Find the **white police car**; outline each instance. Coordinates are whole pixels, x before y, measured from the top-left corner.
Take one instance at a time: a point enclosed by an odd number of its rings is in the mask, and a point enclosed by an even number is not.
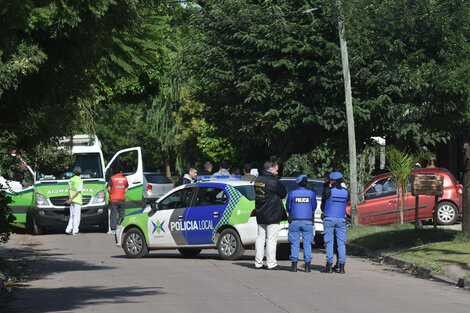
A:
[[[212,181],[204,181],[180,186],[172,190],[153,203],[140,210],[125,216],[123,220],[116,230],[116,244],[124,249],[126,255],[133,258],[146,256],[150,250],[176,248],[185,256],[189,257],[198,255],[202,249],[217,248],[221,259],[232,260],[241,258],[246,247],[254,245],[257,237],[257,225],[254,213],[255,203],[254,204],[255,195],[253,183],[227,177],[214,177]],[[281,223],[281,228],[278,243],[288,243],[287,234],[288,223]]]

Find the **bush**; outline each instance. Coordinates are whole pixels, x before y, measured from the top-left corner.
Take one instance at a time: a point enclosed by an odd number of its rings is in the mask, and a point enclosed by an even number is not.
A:
[[[13,223],[15,219],[15,218],[11,213],[10,207],[8,207],[8,204],[11,203],[11,197],[7,196],[5,191],[0,191],[0,243],[3,243],[8,241],[10,234],[12,230],[12,226],[11,223]]]

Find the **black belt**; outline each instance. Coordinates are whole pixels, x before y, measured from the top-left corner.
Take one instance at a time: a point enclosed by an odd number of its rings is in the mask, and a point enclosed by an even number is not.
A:
[[[307,218],[298,218],[292,217],[292,220],[303,220],[310,221],[314,221],[314,218],[313,217],[309,219]]]

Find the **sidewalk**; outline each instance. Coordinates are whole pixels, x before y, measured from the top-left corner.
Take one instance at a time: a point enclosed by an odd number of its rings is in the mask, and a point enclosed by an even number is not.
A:
[[[444,267],[441,275],[432,274],[432,270],[428,268],[420,266],[406,260],[386,254],[392,252],[389,250],[372,250],[353,243],[347,243],[347,254],[357,256],[361,256],[373,259],[380,263],[384,263],[397,266],[403,270],[422,278],[439,281],[462,288],[466,290],[470,291],[470,264],[457,264],[446,266]]]

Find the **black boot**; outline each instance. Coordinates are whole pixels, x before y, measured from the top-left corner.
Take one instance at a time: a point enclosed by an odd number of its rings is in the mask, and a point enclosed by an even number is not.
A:
[[[332,271],[334,272],[339,273],[340,267],[339,260],[337,260],[336,264],[332,267]]]
[[[305,272],[311,272],[311,265],[310,267],[311,263],[312,262],[305,262]]]
[[[292,262],[291,269],[292,272],[297,272],[297,262]]]
[[[338,273],[343,274],[345,274],[345,270],[344,267],[345,269],[345,264],[343,263],[344,264],[339,264],[339,268]]]
[[[326,263],[326,264],[325,268],[320,272],[324,273],[332,273],[332,263]]]

